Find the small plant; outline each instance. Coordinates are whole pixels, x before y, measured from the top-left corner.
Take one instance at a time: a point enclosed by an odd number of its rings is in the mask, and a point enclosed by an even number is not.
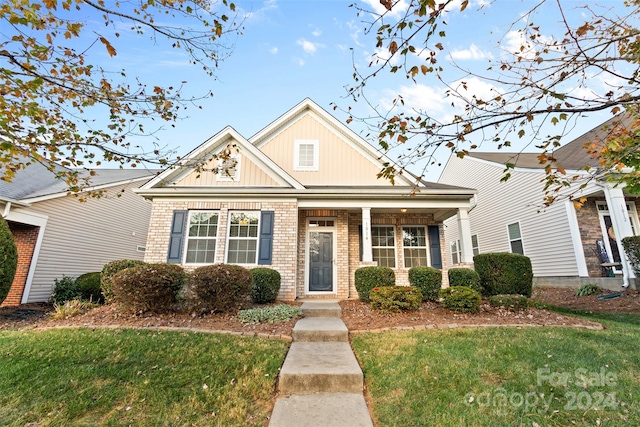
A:
[[[55,279],[52,293],[49,299],[49,303],[61,305],[69,301],[76,299],[81,299],[81,293],[76,283],[76,279],[72,277],[63,275],[62,279]]]
[[[629,237],[624,237],[621,241],[625,252],[630,262],[635,273],[636,277],[640,277],[640,236],[627,236]]]
[[[54,303],[53,307],[55,311],[50,315],[54,319],[65,319],[69,318],[85,313],[98,306],[98,304],[93,303],[89,301],[83,301],[79,298],[75,298],[62,304]]]
[[[410,310],[416,310],[421,307],[422,299],[422,294],[420,289],[416,287],[396,286],[385,286],[381,287],[376,287],[370,292],[371,308],[384,313],[398,312]]]
[[[600,288],[595,284],[584,284],[577,288],[576,291],[576,296],[586,296],[591,295],[600,291]]]
[[[111,279],[118,272],[127,268],[145,264],[143,261],[135,260],[125,259],[123,260],[116,260],[109,262],[103,266],[101,273],[101,289],[105,302],[109,303],[113,301],[113,294],[111,290]]]
[[[3,217],[0,217],[0,299],[0,303],[5,300],[11,288],[18,264],[18,254],[16,245],[11,231],[6,221]]]
[[[473,313],[478,311],[482,300],[479,293],[469,287],[463,286],[455,286],[442,289],[440,292],[440,296],[443,300],[441,305],[450,310],[460,312],[469,312]]]
[[[391,268],[387,267],[368,266],[359,268],[355,272],[355,286],[360,300],[364,302],[370,302],[370,293],[373,288],[384,286],[395,286],[395,273]]]
[[[207,312],[224,312],[235,308],[237,304],[249,295],[251,284],[251,273],[244,267],[228,264],[215,264],[196,268],[189,276],[187,282],[187,299],[191,308],[202,313]]]
[[[105,301],[101,290],[101,272],[93,272],[87,273],[81,275],[75,280],[77,288],[83,301],[89,301],[97,303],[101,303]]]
[[[432,267],[422,266],[411,267],[408,274],[409,282],[412,287],[416,287],[421,290],[423,301],[437,301],[438,297],[438,293],[442,285],[442,271]]]
[[[302,316],[302,311],[300,307],[296,306],[292,306],[284,304],[274,306],[249,309],[240,311],[237,318],[243,323],[262,323],[266,322],[271,323],[282,322],[287,321],[293,318]]]
[[[515,312],[525,310],[529,306],[529,302],[527,297],[522,295],[506,294],[496,295],[488,297],[489,304],[493,307],[502,307],[508,310]]]
[[[480,278],[478,274],[475,270],[468,268],[452,268],[448,270],[448,274],[449,286],[467,286],[475,290],[481,294],[483,294],[482,288],[480,284]]]
[[[260,267],[251,269],[251,275],[252,279],[250,295],[253,301],[258,304],[273,303],[277,298],[281,283],[281,277],[279,272],[269,268]]]
[[[115,274],[111,279],[111,289],[114,301],[123,308],[137,312],[157,312],[169,310],[177,301],[177,294],[181,289],[184,282],[184,272],[181,266],[174,264],[160,263],[158,264],[144,264],[133,267],[127,268]]]

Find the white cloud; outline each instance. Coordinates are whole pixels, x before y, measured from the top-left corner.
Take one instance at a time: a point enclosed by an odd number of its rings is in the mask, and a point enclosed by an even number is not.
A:
[[[304,59],[298,58],[294,58],[294,60],[297,64],[297,65],[301,67],[305,65],[305,63]]]
[[[296,44],[302,47],[302,48],[307,54],[311,54],[311,55],[315,54],[318,48],[321,48],[325,46],[321,44],[309,41],[303,38],[297,40]]]
[[[395,18],[399,17],[407,10],[409,3],[405,0],[401,0],[396,3],[395,0],[391,11],[387,11],[387,10],[380,2],[380,0],[363,0],[363,2],[372,8],[373,12],[379,15],[384,14],[386,11],[388,17]]]
[[[468,49],[458,50],[451,50],[450,57],[455,60],[478,60],[490,58],[494,56],[489,52],[483,51],[474,44],[471,44]]]
[[[315,37],[319,37],[322,33],[322,31],[318,29],[317,29],[313,31],[312,32],[311,34]]]
[[[243,10],[244,14],[244,19],[247,21],[256,19],[260,19],[264,17],[268,11],[278,8],[277,0],[265,0],[260,8],[255,10],[247,11]]]
[[[279,50],[278,51],[278,47],[274,47],[276,46],[269,48],[269,53],[273,54],[277,54]]]

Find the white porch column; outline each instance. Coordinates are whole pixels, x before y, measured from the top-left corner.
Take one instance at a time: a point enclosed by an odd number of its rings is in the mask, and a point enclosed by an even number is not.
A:
[[[461,245],[461,262],[465,264],[473,264],[473,253],[471,233],[470,223],[468,209],[466,208],[459,208],[457,216],[458,221],[459,233]]]
[[[605,196],[615,235],[616,242],[621,258],[623,277],[623,286],[626,288],[629,284],[629,278],[634,278],[635,275],[622,245],[622,238],[632,236],[633,232],[622,188],[616,187],[607,183],[603,185]]]
[[[362,229],[363,257],[362,261],[366,263],[373,261],[372,254],[371,227],[371,215],[370,208],[362,208]]]

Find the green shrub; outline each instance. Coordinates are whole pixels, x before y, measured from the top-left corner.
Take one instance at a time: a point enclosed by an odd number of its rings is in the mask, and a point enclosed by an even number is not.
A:
[[[488,301],[491,306],[496,307],[503,307],[508,310],[515,312],[525,310],[529,305],[527,297],[522,295],[506,294],[501,295],[495,295],[488,297]]]
[[[442,285],[442,271],[433,267],[423,266],[415,266],[410,269],[408,273],[409,282],[412,287],[416,287],[421,290],[423,301],[437,301],[438,297],[438,293]]]
[[[0,216],[0,248],[2,248],[0,251],[0,303],[4,301],[8,294],[12,285],[15,275],[18,263],[18,257],[17,248],[11,231],[5,219]]]
[[[224,312],[236,307],[239,302],[248,296],[251,286],[251,275],[250,271],[243,267],[235,265],[225,264],[215,264],[197,268],[189,275],[187,283],[187,296],[190,307],[194,310],[202,312]]]
[[[628,259],[631,264],[636,276],[640,278],[640,236],[629,236],[623,238],[621,242]]]
[[[483,294],[482,286],[481,288],[480,284],[480,278],[478,274],[475,270],[468,268],[452,268],[448,270],[448,274],[449,286],[467,286],[475,290],[481,294]]]
[[[277,298],[281,283],[281,277],[279,272],[273,269],[261,267],[251,269],[251,276],[252,278],[250,295],[253,302],[261,304],[274,302]]]
[[[416,287],[398,286],[383,286],[373,288],[370,293],[371,308],[384,313],[397,312],[412,310],[416,310],[421,306],[422,298],[422,294],[420,289]]]
[[[109,262],[103,266],[101,273],[101,289],[105,302],[109,303],[113,301],[113,295],[111,289],[111,280],[114,275],[120,271],[128,268],[145,264],[143,261],[126,259],[121,260],[116,260]]]
[[[177,301],[177,295],[184,283],[185,274],[181,266],[175,264],[160,263],[156,264],[145,264],[133,266],[120,271],[111,277],[111,290],[114,302],[118,303],[122,308],[137,312],[160,312],[172,309]]]
[[[80,275],[76,280],[76,285],[81,297],[82,301],[90,301],[96,303],[101,303],[105,301],[101,290],[101,272],[91,272]]]
[[[62,279],[55,279],[52,294],[50,295],[49,302],[55,304],[62,305],[67,302],[76,299],[81,299],[81,293],[77,285],[75,278],[63,275]]]
[[[473,313],[478,311],[482,300],[480,294],[476,291],[466,286],[456,286],[445,288],[440,290],[440,296],[443,300],[441,305],[450,310],[460,312],[471,312]]]
[[[523,295],[530,297],[532,293],[533,281],[533,273],[530,259],[524,255],[509,253],[485,253],[474,256],[474,261],[475,269],[480,278],[480,284],[485,295],[487,296],[503,294],[516,294]]]
[[[368,266],[359,268],[355,272],[355,286],[360,300],[364,302],[369,302],[370,291],[375,287],[390,286],[395,286],[395,274],[391,268],[387,267]]]
[[[293,318],[302,316],[302,311],[300,307],[296,306],[292,306],[285,304],[279,304],[279,305],[268,307],[255,308],[246,310],[242,310],[239,312],[238,319],[243,323],[261,323],[265,322],[272,323],[288,321]]]
[[[600,291],[600,288],[595,284],[583,284],[577,289],[576,290],[576,296],[586,296],[591,295]]]

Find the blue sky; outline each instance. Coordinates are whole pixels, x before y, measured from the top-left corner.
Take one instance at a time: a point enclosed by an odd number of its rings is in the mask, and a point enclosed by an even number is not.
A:
[[[130,76],[137,75],[151,83],[176,84],[186,79],[188,93],[199,94],[211,89],[215,96],[199,103],[203,109],[190,108],[185,112],[188,117],[177,122],[175,128],[167,127],[156,134],[161,144],[175,148],[180,156],[185,154],[228,125],[248,138],[308,96],[343,122],[347,116],[332,110],[332,102],[342,107],[353,106],[362,114],[367,114],[366,105],[345,98],[345,86],[352,84],[353,61],[360,65],[367,64],[375,50],[374,36],[366,33],[368,14],[357,16],[355,8],[349,6],[354,0],[266,0],[266,1],[236,1],[239,12],[245,16],[243,35],[238,38],[232,55],[221,64],[215,81],[187,63],[178,51],[160,45],[152,48],[138,42],[117,46],[116,66],[126,68]],[[519,20],[523,14],[538,2],[526,0],[473,0],[463,13],[453,8],[447,20],[445,44],[448,52],[461,65],[471,68],[486,69],[489,60],[504,54],[495,49],[499,40],[503,41],[502,47],[517,46],[517,37],[510,33],[510,24]],[[378,76],[368,91],[370,98],[380,105],[386,105],[396,92],[404,93],[405,99],[430,111],[437,116],[446,117],[452,113],[434,77],[425,77],[415,84],[399,76],[383,73]],[[545,24],[547,29],[557,27],[557,17],[545,15],[544,10],[536,17],[536,22]],[[562,3],[575,15],[576,22],[580,22],[580,10],[573,8],[585,2],[568,0]],[[589,121],[586,127],[574,130],[572,135],[577,136],[595,124],[606,120],[607,116],[602,115]],[[357,0],[362,7],[380,7],[377,0]],[[606,0],[600,3],[606,7],[621,7],[622,0]],[[364,127],[355,120],[348,126],[364,136]],[[432,168],[426,179],[437,181],[440,169]],[[445,150],[439,152],[439,159],[444,163],[450,154]],[[492,151],[493,147],[483,144],[482,151]],[[487,88],[478,82],[479,92]],[[451,75],[449,80],[455,80],[458,76]]]

